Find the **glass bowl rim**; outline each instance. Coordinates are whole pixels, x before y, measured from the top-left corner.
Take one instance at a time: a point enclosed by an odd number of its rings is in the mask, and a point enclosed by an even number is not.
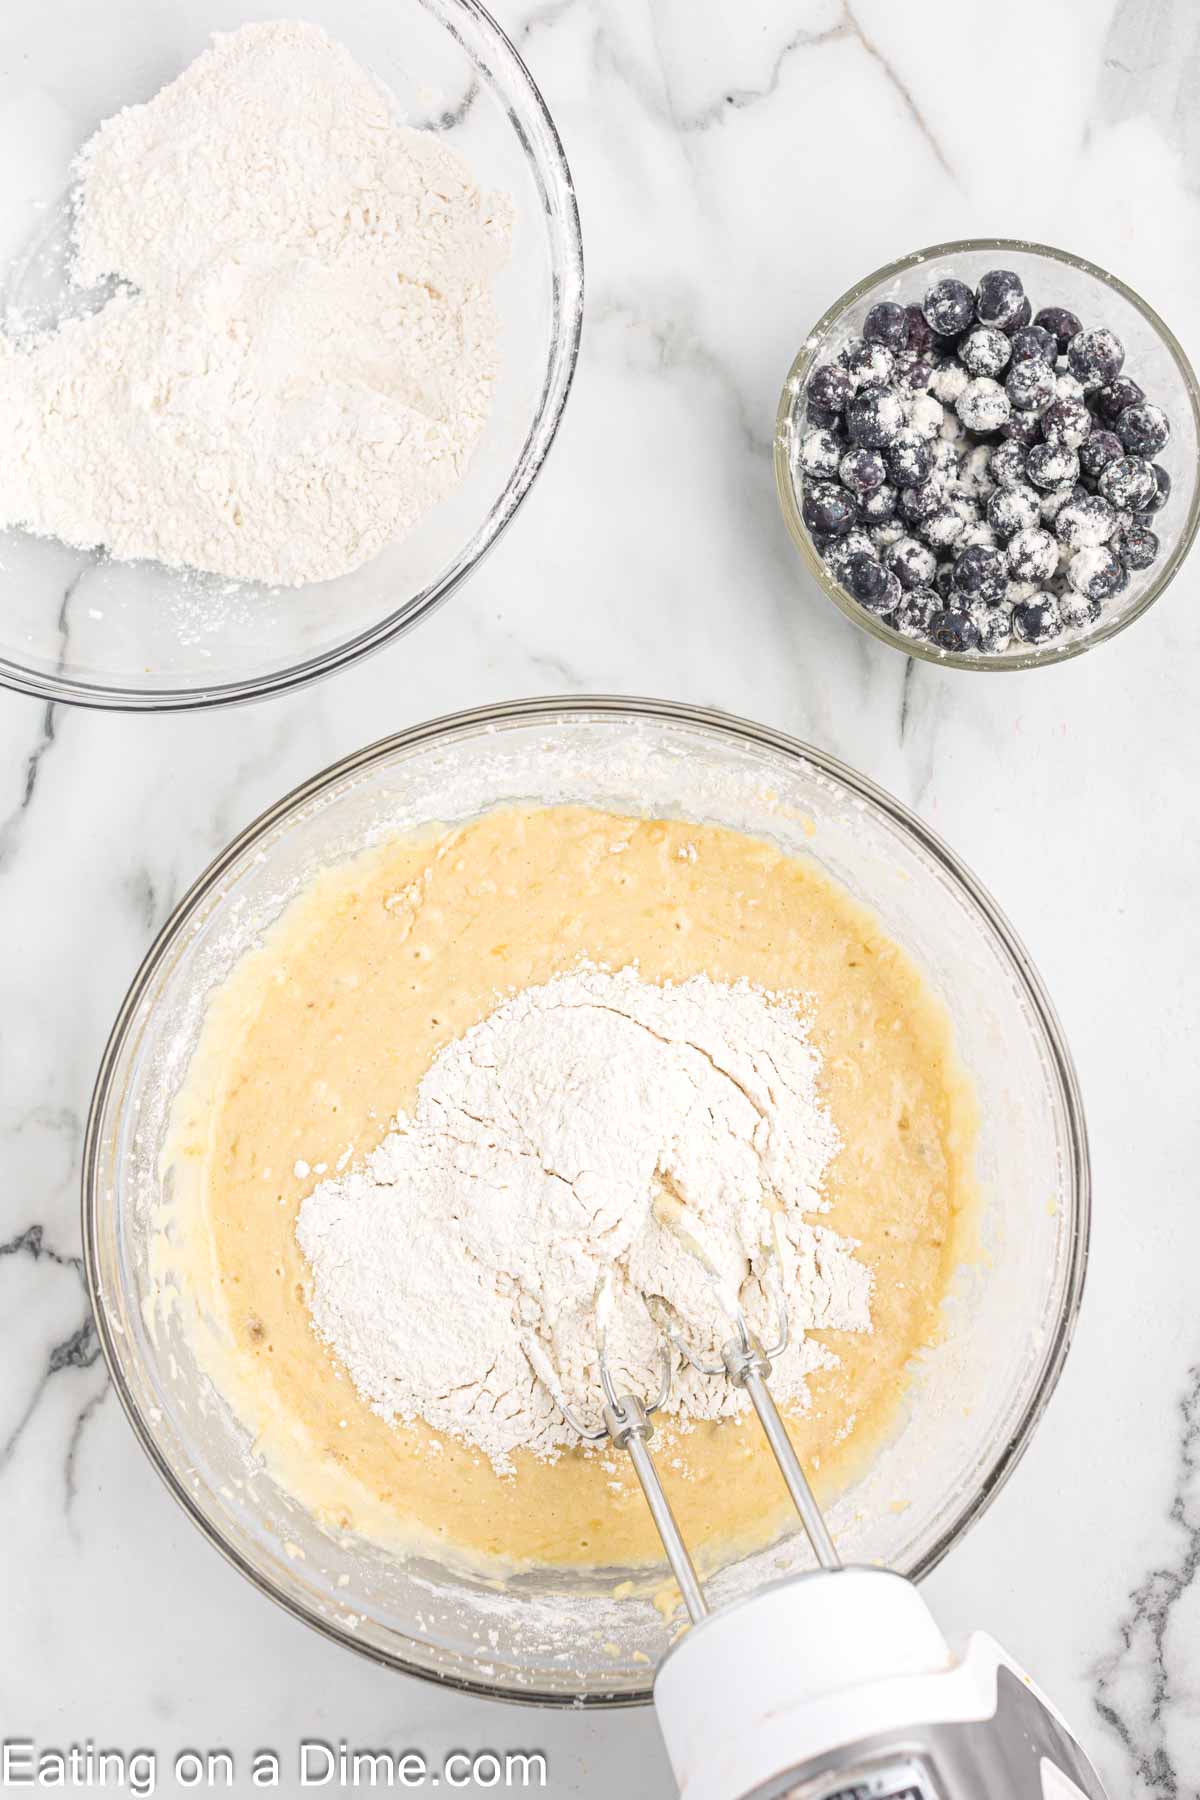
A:
[[[787,435],[795,395],[806,379],[821,345],[849,309],[880,284],[920,266],[957,255],[1013,251],[1054,261],[1115,291],[1137,311],[1174,360],[1190,403],[1194,431],[1200,442],[1200,384],[1183,346],[1152,306],[1122,280],[1085,257],[1033,240],[1010,238],[981,238],[949,241],[922,248],[886,264],[858,281],[827,309],[805,337],[790,366],[777,409],[773,448],[773,460],[777,495],[788,531],[820,588],[848,619],[888,646],[933,665],[972,672],[1003,673],[1060,665],[1111,639],[1144,615],[1170,584],[1190,552],[1200,524],[1200,473],[1194,475],[1188,513],[1177,545],[1130,611],[1084,636],[1025,650],[1012,656],[942,651],[922,640],[906,638],[860,605],[833,576],[817,553],[799,507],[788,454]]]
[[[1091,1217],[1091,1176],[1086,1124],[1076,1071],[1055,1010],[1027,951],[990,894],[935,832],[898,800],[839,759],[781,731],[714,709],[642,697],[569,695],[531,698],[476,707],[417,724],[346,755],[291,790],[240,831],[188,888],[151,944],[122,1002],[101,1058],[85,1130],[81,1177],[82,1242],[86,1283],[97,1335],[117,1396],[142,1448],[170,1493],[209,1542],[262,1593],[320,1634],[384,1666],[458,1691],[515,1704],[602,1709],[649,1704],[653,1686],[615,1694],[590,1690],[571,1694],[533,1689],[511,1692],[470,1676],[432,1669],[362,1640],[274,1585],[200,1508],[159,1447],[153,1429],[139,1408],[122,1369],[123,1340],[109,1323],[101,1280],[97,1227],[101,1209],[112,1205],[99,1184],[101,1125],[113,1102],[114,1081],[128,1034],[146,991],[203,903],[237,861],[269,832],[346,777],[400,753],[527,724],[550,726],[573,719],[687,727],[814,767],[820,774],[878,810],[931,857],[982,917],[999,942],[1045,1039],[1066,1127],[1065,1187],[1072,1220],[1058,1313],[1046,1330],[1040,1367],[1019,1420],[998,1447],[991,1467],[911,1573],[915,1582],[927,1576],[990,1506],[1022,1458],[1057,1386],[1078,1319],[1087,1270]]]
[[[193,687],[173,686],[155,690],[40,673],[8,656],[0,655],[0,687],[48,702],[96,710],[145,714],[199,711],[249,703],[296,691],[351,665],[402,636],[435,612],[479,567],[515,518],[555,443],[578,364],[584,309],[584,257],[577,195],[563,142],[543,95],[514,42],[480,0],[416,0],[461,44],[454,14],[470,16],[501,61],[504,79],[520,87],[545,139],[540,153],[523,127],[513,121],[508,104],[503,109],[529,164],[537,171],[537,186],[554,191],[560,204],[564,232],[563,259],[551,269],[556,327],[534,417],[506,481],[483,520],[440,573],[423,589],[350,638],[325,651],[261,675]]]

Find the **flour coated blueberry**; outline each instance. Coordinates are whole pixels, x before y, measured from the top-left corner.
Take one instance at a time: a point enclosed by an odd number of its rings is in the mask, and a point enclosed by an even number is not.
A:
[[[945,654],[1001,654],[1011,646],[1042,645],[1096,622],[1105,607],[1152,567],[1160,554],[1160,534],[1147,523],[1170,500],[1170,474],[1156,459],[1170,443],[1169,417],[1125,369],[1125,348],[1116,332],[1056,304],[1035,309],[1016,271],[994,268],[972,284],[951,273],[914,296],[897,289],[865,310],[859,331],[813,369],[804,395],[809,423],[794,457],[803,517],[818,550],[852,598],[908,641],[924,641]]]

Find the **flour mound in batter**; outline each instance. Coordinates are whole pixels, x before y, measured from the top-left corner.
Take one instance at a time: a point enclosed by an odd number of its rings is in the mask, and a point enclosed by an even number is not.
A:
[[[615,973],[585,966],[519,993],[441,1051],[420,1083],[415,1106],[365,1162],[317,1186],[300,1207],[296,1237],[312,1268],[311,1318],[370,1405],[384,1418],[425,1421],[482,1449],[502,1473],[520,1447],[550,1459],[576,1439],[530,1364],[528,1347],[548,1362],[566,1399],[589,1418],[597,1412],[596,1299],[605,1293],[606,1349],[618,1380],[645,1394],[656,1390],[663,1318],[670,1318],[705,1361],[716,1357],[737,1295],[753,1324],[771,1329],[770,1244],[778,1244],[778,1269],[793,1335],[772,1379],[779,1400],[804,1406],[807,1376],[837,1360],[805,1332],[822,1327],[868,1332],[872,1275],[849,1241],[805,1219],[822,1208],[821,1180],[838,1147],[837,1133],[818,1092],[819,1060],[795,1001],[699,975],[672,986],[644,983],[632,967]],[[723,1379],[700,1376],[676,1355],[671,1407],[689,1418],[717,1418],[743,1409],[744,1395]]]
[[[78,290],[119,282],[105,305],[27,343],[0,333],[0,525],[19,524],[76,545],[269,584],[295,585],[346,574],[406,533],[457,485],[489,413],[498,364],[497,323],[488,284],[508,258],[512,207],[507,197],[483,193],[441,135],[397,126],[392,97],[317,27],[278,20],[217,36],[212,47],[151,100],[107,119],[79,155],[73,281]]]

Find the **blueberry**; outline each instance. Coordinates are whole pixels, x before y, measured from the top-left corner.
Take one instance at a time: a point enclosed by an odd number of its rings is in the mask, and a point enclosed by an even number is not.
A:
[[[839,477],[843,485],[857,496],[861,497],[880,487],[886,480],[887,469],[882,456],[878,451],[859,446],[849,450],[841,457],[837,467]]]
[[[902,391],[915,395],[927,392],[933,376],[933,365],[929,360],[909,349],[895,353],[893,381]]]
[[[1114,426],[1122,413],[1127,407],[1145,400],[1145,394],[1140,385],[1128,377],[1123,376],[1091,393],[1090,400],[1097,414],[1107,425]]]
[[[881,448],[893,442],[905,424],[905,407],[898,394],[888,387],[872,384],[861,388],[847,406],[847,427],[850,438],[857,443],[872,448]]]
[[[859,554],[874,555],[874,549],[870,536],[865,528],[856,523],[845,536],[830,538],[826,559],[836,572],[849,556]]]
[[[844,489],[832,482],[818,481],[805,486],[802,498],[802,517],[807,528],[814,533],[822,533],[832,536],[843,536],[855,524],[857,515],[854,500]]]
[[[903,589],[912,592],[927,588],[937,573],[937,560],[932,550],[912,536],[903,536],[895,541],[883,554],[883,563],[895,574]]]
[[[863,605],[874,611],[888,610],[885,604],[889,589],[889,574],[873,555],[858,552],[845,559],[839,566],[839,578],[850,594]]]
[[[852,389],[856,391],[866,385],[884,385],[892,379],[895,363],[894,355],[887,346],[858,338],[850,341],[842,350],[839,360],[849,378]]]
[[[1009,542],[1007,552],[1009,572],[1015,580],[1043,585],[1051,580],[1057,572],[1059,562],[1058,545],[1054,537],[1041,526],[1030,526],[1016,533]]]
[[[986,377],[977,377],[970,380],[956,401],[956,412],[963,425],[974,431],[986,433],[998,430],[1010,416],[1011,409],[1008,396],[998,382]]]
[[[945,608],[934,612],[928,621],[927,634],[929,641],[942,650],[957,653],[974,651],[980,648],[980,633],[969,612],[965,610]]]
[[[1159,553],[1160,545],[1157,534],[1148,527],[1134,523],[1119,529],[1110,541],[1113,549],[1127,569],[1137,571],[1145,570],[1155,561]]]
[[[1154,464],[1152,466],[1156,481],[1156,493],[1139,509],[1147,514],[1157,513],[1166,503],[1171,491],[1171,478],[1169,473],[1162,465]]]
[[[1067,570],[1069,584],[1076,592],[1093,601],[1103,601],[1121,591],[1128,583],[1128,572],[1114,549],[1108,544],[1083,547],[1072,557]]]
[[[929,622],[932,616],[939,608],[939,598],[929,589],[923,588],[905,594],[889,616],[888,621],[897,632],[906,637],[919,638],[926,636]]]
[[[919,306],[910,304],[905,307],[907,327],[906,347],[923,358],[934,348],[935,335]]]
[[[1008,564],[1004,550],[973,544],[961,552],[954,564],[953,584],[956,592],[969,601],[977,601],[987,604],[995,604],[1004,599],[1008,588]]]
[[[1012,353],[1012,346],[1003,332],[992,326],[977,325],[960,340],[957,349],[958,357],[972,376],[997,377],[1008,362]]]
[[[1026,642],[1037,643],[1048,641],[1059,635],[1062,629],[1062,621],[1057,602],[1053,594],[1043,591],[1024,601],[1017,603],[1013,610],[1013,634]]]
[[[1004,438],[1012,438],[1016,443],[1025,445],[1027,449],[1037,443],[1042,434],[1042,423],[1035,412],[1015,412],[1007,422],[1000,427],[1000,436]]]
[[[905,307],[894,302],[884,301],[876,304],[868,311],[863,327],[863,337],[869,342],[880,343],[894,351],[908,348],[908,323]]]
[[[798,466],[805,476],[814,479],[831,479],[837,474],[843,451],[842,443],[833,433],[824,429],[814,429],[807,432],[801,441],[798,458]]]
[[[1130,453],[1148,460],[1153,458],[1165,447],[1170,435],[1170,425],[1166,415],[1160,408],[1148,402],[1135,402],[1123,410],[1118,417],[1115,429],[1125,449]]]
[[[1039,310],[1033,321],[1035,327],[1040,327],[1055,337],[1057,354],[1065,354],[1071,341],[1082,329],[1081,322],[1076,315],[1064,308],[1052,306]]]
[[[989,499],[987,507],[987,520],[1000,538],[1008,539],[1021,530],[1037,525],[1040,515],[1037,493],[1028,486],[1018,485],[998,489]]]
[[[989,465],[989,472],[996,485],[1002,488],[1016,486],[1025,483],[1027,454],[1026,448],[1015,440],[1009,439],[994,447]]]
[[[1110,329],[1102,327],[1097,329],[1080,331],[1071,339],[1067,352],[1069,368],[1087,391],[1101,388],[1115,381],[1121,371],[1125,354],[1123,345]]]
[[[934,580],[933,587],[940,600],[944,602],[949,601],[953,593],[953,560],[946,560],[939,563]]]
[[[915,430],[907,427],[900,431],[885,452],[888,471],[897,487],[917,487],[927,479],[933,467],[933,454],[928,440]]]
[[[979,633],[981,650],[995,652],[1005,649],[1010,642],[1012,631],[1012,606],[1006,602],[993,606],[977,606],[971,608],[971,618]]]
[[[1102,601],[1089,599],[1075,590],[1068,583],[1062,586],[1057,595],[1057,603],[1063,625],[1072,628],[1082,627],[1097,620],[1102,612]]]
[[[908,426],[922,436],[932,441],[940,436],[945,417],[944,409],[939,400],[927,392],[916,396],[910,403],[908,409]]]
[[[1037,358],[1029,358],[1012,363],[1004,385],[1012,406],[1022,411],[1042,412],[1056,399],[1057,391],[1055,372],[1049,363]]]
[[[932,481],[901,490],[897,507],[901,515],[909,524],[918,525],[924,523],[942,505],[944,497],[942,489]]]
[[[1055,400],[1046,410],[1042,417],[1042,430],[1045,441],[1049,444],[1070,450],[1079,450],[1091,433],[1093,422],[1092,414],[1082,398],[1061,398]]]
[[[858,502],[858,510],[860,518],[873,525],[885,524],[895,516],[898,496],[894,487],[886,482],[859,497]]]
[[[969,328],[975,317],[975,301],[970,288],[962,281],[949,277],[936,282],[926,293],[922,308],[925,319],[934,333],[943,338],[957,337]]]
[[[881,613],[891,614],[904,598],[903,591],[893,573],[887,572],[886,585],[881,604],[870,610],[877,610]]]
[[[850,378],[845,369],[830,363],[819,366],[809,378],[806,394],[808,405],[828,412],[839,413],[843,411],[851,396],[852,386]]]
[[[1037,324],[1021,328],[1013,333],[1011,340],[1011,356],[1014,361],[1036,358],[1053,365],[1059,353],[1057,339],[1051,331]]]
[[[1032,307],[1027,297],[1024,297],[1015,315],[1002,329],[1012,334],[1029,326],[1032,316]]]
[[[936,367],[930,384],[930,392],[946,406],[953,406],[969,383],[970,377],[964,366],[955,359],[944,362]]]
[[[1080,466],[1083,473],[1094,479],[1100,476],[1106,467],[1123,456],[1124,450],[1120,440],[1113,431],[1098,429],[1093,431],[1079,449]]]
[[[1025,461],[1025,471],[1035,488],[1071,487],[1079,478],[1079,459],[1073,450],[1067,450],[1058,444],[1035,444]]]
[[[1107,465],[1098,479],[1098,492],[1119,510],[1134,512],[1145,510],[1159,490],[1154,467],[1141,457],[1127,455]]]
[[[1039,511],[1043,523],[1055,525],[1062,510],[1068,505],[1081,500],[1094,498],[1081,483],[1074,486],[1065,486],[1045,491],[1041,494]]]
[[[984,518],[965,528],[956,548],[960,554],[968,548],[979,547],[991,550],[999,547],[999,541],[996,534]]]
[[[838,412],[808,404],[806,411],[806,423],[810,428],[840,432],[844,430],[844,416]]]
[[[968,509],[965,503],[958,501],[942,501],[920,526],[921,535],[927,543],[938,548],[947,548],[958,540],[968,524]]]
[[[989,271],[982,276],[975,294],[975,313],[981,323],[998,327],[1002,330],[1018,327],[1026,296],[1020,278],[1014,271],[1000,269]]]
[[[1103,496],[1085,493],[1069,501],[1060,509],[1054,522],[1057,537],[1072,550],[1100,545],[1108,541],[1116,529],[1117,519],[1113,508]]]

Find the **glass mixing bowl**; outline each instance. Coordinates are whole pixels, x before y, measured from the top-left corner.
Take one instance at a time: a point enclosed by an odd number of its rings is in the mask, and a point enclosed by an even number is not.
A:
[[[597,1705],[647,1700],[652,1670],[669,1645],[670,1629],[650,1600],[613,1598],[622,1570],[482,1579],[423,1557],[401,1558],[357,1538],[330,1536],[255,1463],[250,1437],[202,1371],[177,1320],[152,1326],[150,1254],[164,1192],[159,1163],[170,1113],[214,987],[316,872],[396,832],[432,821],[462,821],[502,802],[580,802],[641,814],[720,822],[815,859],[868,906],[918,963],[953,1017],[959,1054],[983,1103],[977,1168],[983,1191],[980,1256],[962,1269],[948,1303],[945,1340],[921,1357],[899,1427],[865,1474],[829,1511],[845,1557],[920,1575],[931,1569],[980,1513],[1012,1470],[1053,1390],[1074,1325],[1084,1276],[1089,1214],[1086,1133],[1072,1065],[1051,1007],[1024,951],[992,901],[946,847],[895,800],[826,755],[760,726],[672,704],[603,699],[524,702],[466,713],[415,728],[347,758],[282,801],[231,844],[185,897],[136,976],[103,1058],[87,1133],[83,1183],[85,1258],[98,1329],[118,1392],[144,1448],[181,1505],[224,1554],[267,1594],[331,1637],[398,1668],[504,1698]],[[810,1560],[796,1533],[724,1570],[708,1584],[717,1604]]]
[[[461,485],[408,536],[350,575],[300,588],[275,589],[167,569],[160,564],[116,562],[20,531],[0,532],[0,683],[52,700],[142,710],[209,706],[281,692],[343,666],[413,626],[470,574],[512,518],[545,459],[563,412],[578,352],[583,294],[582,249],[573,183],[555,127],[523,62],[500,28],[474,0],[311,0],[301,16],[323,27],[393,91],[402,121],[444,132],[483,186],[508,191],[516,202],[512,260],[493,288],[500,316],[502,367],[491,415]],[[49,328],[73,302],[64,286],[70,207],[68,164],[100,121],[125,105],[149,98],[203,50],[213,32],[296,12],[283,0],[115,0],[100,8],[46,0],[35,7],[8,7],[0,18],[0,141],[5,177],[0,195],[0,318]]]
[[[1175,576],[1193,544],[1200,521],[1200,390],[1186,353],[1158,314],[1128,286],[1096,265],[1058,249],[1021,240],[985,239],[950,242],[915,252],[865,277],[831,306],[807,336],[790,369],[779,403],[774,444],[775,481],[784,519],[810,573],[843,613],[878,639],[913,657],[966,670],[1024,670],[1063,662],[1111,638],[1146,612]],[[1112,328],[1126,347],[1126,370],[1166,412],[1172,424],[1172,439],[1155,459],[1172,475],[1172,495],[1152,523],[1161,545],[1159,557],[1147,571],[1133,574],[1123,594],[1105,605],[1096,623],[1039,646],[1013,642],[1003,653],[951,652],[899,633],[865,608],[841,585],[817,551],[801,513],[801,484],[795,473],[795,451],[804,429],[807,384],[815,368],[833,357],[849,337],[859,335],[868,310],[881,299],[918,303],[928,288],[943,277],[956,276],[974,288],[985,271],[999,266],[1017,272],[1035,309],[1058,304],[1076,313],[1086,327]]]

